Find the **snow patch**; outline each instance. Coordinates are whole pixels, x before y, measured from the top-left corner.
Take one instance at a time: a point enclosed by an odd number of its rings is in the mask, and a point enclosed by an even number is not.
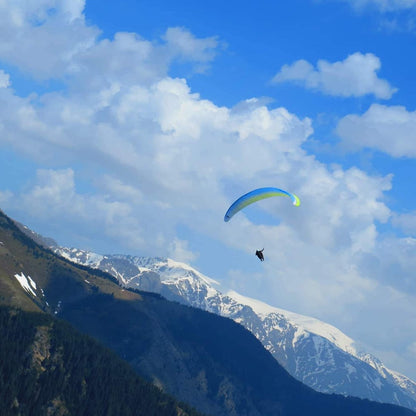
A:
[[[32,294],[33,296],[37,296],[33,289],[37,290],[36,289],[36,283],[28,276],[27,278],[22,272],[19,276],[19,274],[15,274],[14,276],[18,281],[22,287],[24,289],[28,292]]]
[[[36,283],[32,280],[30,276],[27,276],[27,278],[32,288],[36,290],[37,288]]]
[[[56,315],[58,314],[60,310],[62,305],[62,301],[60,300],[59,300],[55,309],[54,314]]]

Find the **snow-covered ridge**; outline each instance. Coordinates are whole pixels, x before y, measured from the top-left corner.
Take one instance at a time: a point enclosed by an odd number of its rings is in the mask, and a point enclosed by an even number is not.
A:
[[[145,257],[130,257],[133,263],[140,268],[147,270],[155,271],[160,273],[162,279],[165,281],[169,280],[174,281],[178,278],[187,277],[191,276],[200,279],[208,285],[213,285],[220,286],[219,282],[204,275],[190,266],[184,263],[173,260],[169,258],[164,258],[158,257],[153,259]],[[125,256],[119,255],[115,255],[116,259],[118,257],[125,258]]]
[[[339,348],[355,356],[359,357],[359,353],[354,345],[355,341],[333,326],[317,319],[292,312],[279,308],[271,306],[261,301],[244,296],[234,291],[230,290],[225,293],[238,302],[244,305],[250,306],[260,317],[264,318],[272,313],[276,313],[282,315],[292,324],[310,333],[318,335],[326,339],[337,346]]]
[[[174,300],[230,318],[244,326],[254,334],[272,354],[292,375],[318,391],[356,396],[382,402],[398,404],[416,410],[416,383],[405,376],[389,369],[378,359],[358,349],[355,341],[333,326],[317,319],[278,308],[229,290],[223,290],[218,282],[204,275],[188,265],[168,258],[155,258],[120,255],[107,255],[103,256],[74,249],[55,247],[54,251],[73,261],[106,271],[115,276],[123,286],[160,293],[168,299]]]
[[[103,260],[104,256],[84,250],[80,250],[73,248],[69,249],[66,249],[59,253],[61,256],[69,260],[78,264],[83,264],[92,267],[97,267],[101,260]]]

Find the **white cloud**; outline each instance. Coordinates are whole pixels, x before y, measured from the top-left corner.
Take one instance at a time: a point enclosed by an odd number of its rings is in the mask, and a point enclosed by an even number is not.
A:
[[[198,62],[202,64],[199,68],[199,71],[203,71],[206,67],[204,64],[213,60],[219,43],[216,37],[212,37],[201,39],[197,38],[190,32],[186,28],[175,27],[173,28],[168,28],[163,38],[166,40],[166,43],[172,54],[176,55],[181,58],[186,60]]]
[[[178,261],[190,264],[199,256],[188,249],[189,244],[188,241],[181,240],[176,238],[169,244],[168,255],[169,257]]]
[[[349,4],[353,10],[360,14],[366,13],[367,14],[371,13],[378,18],[378,29],[380,29],[387,33],[414,33],[416,28],[416,22],[414,17],[414,13],[416,9],[416,0],[332,0]]]
[[[51,170],[39,170],[37,173],[37,183],[30,192],[24,197],[33,210],[37,211],[38,215],[42,215],[45,211],[49,207],[55,210],[60,210],[66,206],[68,201],[73,199],[75,195],[74,180],[74,175],[71,169],[56,172]]]
[[[391,12],[412,9],[416,9],[416,0],[341,0],[348,3],[357,10],[361,10],[367,7],[372,7],[377,9],[383,12]]]
[[[196,71],[201,72],[214,57],[219,43],[215,37],[197,38],[184,28],[169,28],[163,38],[165,43],[145,41],[133,33],[118,32],[112,41],[108,39],[98,40],[100,33],[99,29],[86,23],[84,14],[85,0],[50,0],[28,1],[24,3],[5,0],[0,3],[0,59],[18,67],[39,80],[84,74],[91,81],[90,88],[100,83],[103,76],[110,85],[115,80],[128,83],[140,79],[154,80],[166,75],[167,67],[171,61],[177,59],[194,63]],[[100,76],[99,69],[106,68],[105,75]],[[91,78],[91,70],[98,79]]]
[[[4,193],[4,198],[0,197],[4,206],[10,208],[33,221],[44,223],[46,235],[55,235],[58,241],[64,235],[72,241],[82,241],[87,247],[103,239],[113,243],[101,245],[101,249],[108,249],[116,241],[120,242],[125,240],[126,248],[139,247],[145,245],[144,233],[139,220],[132,215],[132,205],[122,200],[114,200],[110,195],[100,194],[86,194],[78,193],[76,189],[74,171],[70,169],[53,170],[49,169],[39,169],[32,185],[25,193],[14,193],[10,191]]]
[[[385,80],[378,78],[377,72],[381,67],[380,59],[371,53],[363,54],[358,52],[348,56],[345,60],[332,63],[324,60],[319,60],[315,69],[312,64],[304,60],[297,61],[291,65],[284,65],[281,69],[274,77],[272,83],[293,82],[298,83],[309,89],[317,90],[329,95],[349,97],[352,96],[361,96],[369,94],[374,94],[377,98],[388,99],[393,95],[396,90]]]
[[[5,0],[0,3],[0,58],[4,61],[17,66],[22,70],[40,79],[59,77],[68,72],[71,67],[73,57],[91,47],[99,33],[97,28],[86,26],[82,12],[85,5],[85,0],[66,1],[52,0],[46,0],[18,2],[9,0]]]
[[[9,74],[0,69],[0,88],[7,88],[11,85],[10,78]]]
[[[416,296],[416,283],[414,279],[414,272],[416,265],[416,239],[409,237],[398,238],[390,237],[380,237],[377,242],[373,251],[369,252],[361,252],[356,254],[354,261],[364,275],[373,280],[377,280],[381,285],[393,288],[405,298],[408,294],[412,296]]]
[[[337,134],[342,140],[344,146],[348,149],[357,150],[363,148],[368,148],[380,151],[395,157],[407,157],[412,158],[416,157],[416,111],[410,112],[401,106],[386,106],[377,104],[373,104],[363,115],[348,115],[341,119],[336,129]]]

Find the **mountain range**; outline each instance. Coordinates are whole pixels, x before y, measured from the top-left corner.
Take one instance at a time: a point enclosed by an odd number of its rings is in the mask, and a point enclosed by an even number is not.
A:
[[[59,415],[98,414],[111,414],[90,409],[89,413],[84,412],[88,402],[81,402],[82,414],[72,409],[73,401],[87,397],[104,404],[98,408],[121,408],[122,403],[114,402],[115,397],[108,393],[108,386],[120,385],[121,400],[128,371],[123,369],[124,375],[116,371],[111,356],[100,353],[91,342],[79,342],[80,337],[93,337],[99,344],[109,348],[143,379],[150,382],[164,392],[208,415],[217,416],[301,416],[318,415],[396,416],[415,415],[413,411],[404,407],[335,394],[319,393],[292,377],[252,333],[233,320],[201,309],[171,301],[158,294],[121,286],[116,278],[107,272],[70,261],[41,246],[21,231],[14,222],[0,211],[0,308],[6,308],[1,320],[0,350],[4,359],[0,368],[0,394],[10,399],[5,415],[29,415],[34,403],[41,397],[46,400],[43,414]],[[145,394],[146,405],[173,403],[169,415],[197,414],[184,405],[166,399],[151,401]],[[159,274],[148,267],[141,279],[149,286],[157,284],[155,277]],[[10,324],[17,315],[20,323],[15,331],[16,323]],[[158,414],[155,406],[147,414]],[[71,330],[62,329],[63,324],[71,326]],[[10,387],[9,380],[20,380]],[[125,414],[135,414],[131,408]],[[9,355],[18,364],[8,360]]]
[[[255,335],[285,369],[296,378],[316,390],[327,393],[335,393],[405,406],[416,410],[416,383],[407,377],[388,368],[376,357],[359,349],[353,340],[336,328],[319,320],[270,306],[260,301],[243,296],[233,291],[221,291],[219,283],[204,275],[188,265],[166,258],[153,258],[122,255],[102,255],[73,248],[64,248],[52,244],[51,248],[60,255],[72,261],[108,272],[117,278],[121,286],[159,293],[168,299],[199,308],[230,318],[241,324]]]

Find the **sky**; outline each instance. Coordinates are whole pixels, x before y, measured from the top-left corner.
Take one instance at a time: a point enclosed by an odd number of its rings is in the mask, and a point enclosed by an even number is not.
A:
[[[314,317],[334,325],[384,361],[387,366],[416,380],[416,111],[414,99],[416,95],[416,0],[354,0],[230,1],[45,0],[0,0],[0,210],[42,235],[54,238],[60,245],[92,250],[101,254],[129,254],[141,256],[165,256],[188,263],[225,287],[280,308]],[[271,186],[294,192],[302,202],[295,208],[289,198],[275,197],[252,204],[226,224],[222,219],[229,205],[241,195],[255,188]],[[259,262],[253,252],[264,247],[265,262]]]

